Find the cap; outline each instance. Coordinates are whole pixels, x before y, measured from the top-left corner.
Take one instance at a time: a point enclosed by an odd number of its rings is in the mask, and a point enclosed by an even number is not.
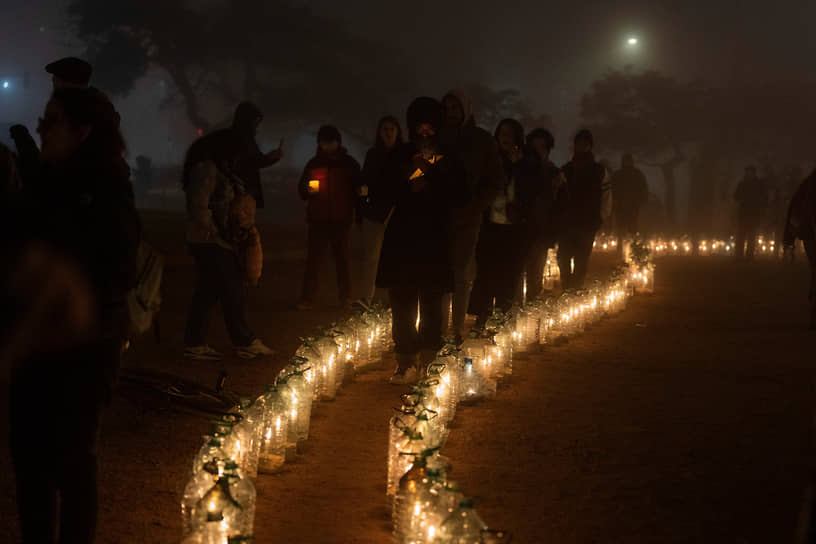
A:
[[[92,66],[87,62],[81,59],[74,57],[67,57],[58,60],[46,65],[45,70],[49,73],[60,79],[72,84],[87,87],[91,78],[92,72]]]

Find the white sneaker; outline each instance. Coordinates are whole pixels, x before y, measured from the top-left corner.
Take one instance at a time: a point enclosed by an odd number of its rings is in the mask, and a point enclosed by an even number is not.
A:
[[[184,357],[188,359],[216,361],[223,359],[223,355],[209,346],[207,345],[200,345],[202,346],[185,347]]]
[[[235,348],[236,354],[239,358],[246,359],[252,359],[274,355],[276,351],[266,346],[261,340],[256,338],[248,346],[239,346]]]
[[[400,371],[399,367],[395,370],[394,374],[390,377],[389,382],[394,385],[401,385],[412,384],[417,381],[417,371],[415,367],[411,366],[401,372]]]

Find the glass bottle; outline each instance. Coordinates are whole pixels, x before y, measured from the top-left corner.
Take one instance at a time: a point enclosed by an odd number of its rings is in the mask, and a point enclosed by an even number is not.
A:
[[[238,523],[238,534],[243,535],[248,535],[252,534],[253,530],[256,501],[256,490],[250,479],[241,477],[236,463],[229,461],[225,464],[223,476],[228,480],[230,493],[234,501],[239,505],[241,512]]]
[[[288,418],[284,403],[280,396],[278,389],[274,386],[268,386],[266,391],[265,402],[264,424],[261,436],[261,446],[259,456],[259,471],[263,473],[273,473],[279,471],[285,460],[287,438]]]
[[[221,436],[217,435],[204,435],[204,445],[202,446],[194,459],[192,471],[194,475],[202,471],[207,463],[214,460],[221,460],[222,462],[228,458],[227,454],[222,448]]]
[[[193,530],[193,511],[196,505],[203,495],[211,489],[223,468],[223,460],[212,459],[205,463],[202,469],[193,475],[184,488],[181,504],[182,525],[183,535],[189,535]]]
[[[228,478],[221,476],[211,488],[200,498],[193,511],[193,530],[209,534],[221,534],[225,537],[240,535],[240,529],[242,510],[232,496],[230,491]]]
[[[442,524],[440,530],[440,540],[446,544],[480,544],[482,533],[487,527],[473,508],[473,502],[466,499],[461,502],[459,506]]]

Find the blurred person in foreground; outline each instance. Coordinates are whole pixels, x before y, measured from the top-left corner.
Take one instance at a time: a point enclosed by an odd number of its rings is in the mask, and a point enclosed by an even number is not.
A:
[[[386,230],[377,275],[377,287],[388,289],[393,315],[393,335],[397,365],[390,383],[403,384],[416,382],[418,355],[429,360],[443,344],[442,296],[453,291],[454,274],[451,264],[450,241],[451,216],[455,206],[468,202],[469,192],[464,170],[457,156],[441,145],[438,135],[442,122],[442,107],[438,101],[429,97],[419,97],[412,102],[406,113],[410,141],[400,153],[399,177],[379,195],[379,205],[394,210]]]
[[[23,542],[50,543],[54,542],[91,543],[95,538],[97,515],[97,443],[101,415],[109,403],[129,325],[127,294],[136,283],[140,224],[134,207],[129,172],[123,160],[125,145],[119,129],[119,117],[110,101],[101,93],[89,88],[65,87],[55,89],[38,127],[42,143],[39,159],[44,165],[34,191],[24,194],[13,211],[6,210],[1,220],[13,223],[14,229],[3,228],[4,288],[2,357],[12,364],[10,401],[10,447],[16,476],[18,505]]]
[[[811,280],[809,295],[810,309],[810,330],[816,330],[816,170],[814,170],[808,178],[801,182],[792,199],[790,204],[785,228],[783,241],[786,255],[792,258],[794,243],[797,238],[802,240],[806,251],[810,266]]]
[[[608,172],[604,166],[595,160],[593,152],[594,140],[590,130],[580,130],[574,138],[574,152],[573,159],[561,168],[566,181],[566,189],[568,196],[565,206],[559,239],[558,258],[562,285],[563,289],[581,289],[587,276],[590,258],[596,234],[601,225],[610,217],[612,210],[612,198]]]

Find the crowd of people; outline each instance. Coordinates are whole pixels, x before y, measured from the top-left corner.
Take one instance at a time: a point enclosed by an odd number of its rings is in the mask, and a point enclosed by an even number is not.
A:
[[[543,271],[549,250],[557,247],[563,290],[583,287],[597,231],[613,214],[621,238],[637,234],[639,212],[649,196],[646,181],[630,154],[623,155],[620,169],[612,173],[595,158],[593,133],[583,129],[574,136],[572,160],[559,168],[550,158],[556,140],[545,127],[525,127],[515,119],[503,119],[492,134],[477,126],[471,102],[463,90],[452,90],[440,98],[418,97],[407,107],[405,131],[396,116],[385,116],[377,123],[375,142],[361,165],[344,149],[340,129],[328,124],[318,130],[316,155],[305,165],[296,189],[306,204],[308,228],[307,260],[297,309],[313,309],[328,248],[334,258],[341,307],[350,307],[356,278],[363,298],[385,300],[392,308],[396,363],[391,383],[412,383],[423,363],[432,359],[448,334],[461,344],[468,335],[466,315],[475,315],[477,331],[495,311],[506,312],[519,302],[522,278],[526,275],[529,298],[541,296]],[[37,130],[43,143],[39,149],[24,126],[11,127],[17,153],[0,146],[0,186],[2,202],[4,277],[2,358],[13,362],[11,396],[11,441],[22,530],[26,542],[53,542],[58,531],[61,542],[92,542],[96,511],[96,438],[101,414],[107,402],[130,333],[128,295],[139,282],[141,234],[117,111],[105,94],[90,86],[91,66],[73,57],[48,65],[55,86]],[[275,353],[254,334],[246,316],[247,286],[257,285],[262,273],[263,251],[255,219],[256,209],[265,206],[259,171],[280,161],[284,146],[262,153],[255,138],[263,116],[259,107],[247,101],[237,105],[232,126],[203,135],[187,149],[181,182],[186,196],[186,239],[197,270],[184,338],[186,358],[216,361],[224,356],[207,344],[207,326],[218,303],[237,356],[250,360]],[[804,239],[814,275],[812,325],[816,328],[816,172],[803,181],[790,206],[783,245]],[[735,192],[739,208],[738,248],[747,243],[749,256],[768,193],[751,168]],[[363,235],[367,253],[355,275],[351,257],[351,233],[356,221]]]

